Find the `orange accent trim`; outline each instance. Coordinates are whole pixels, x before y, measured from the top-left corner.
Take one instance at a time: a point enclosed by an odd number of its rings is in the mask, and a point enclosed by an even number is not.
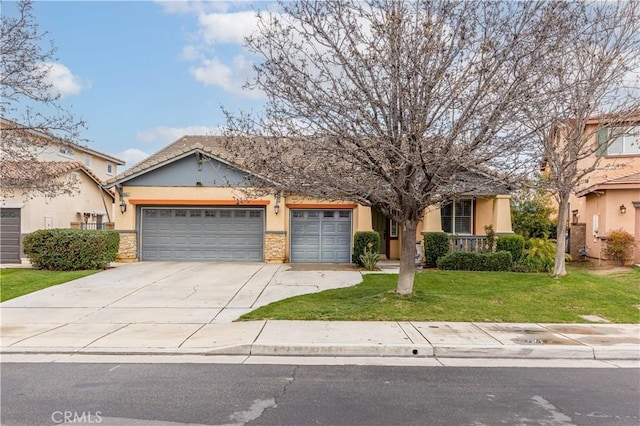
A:
[[[133,205],[143,204],[144,205],[218,205],[239,205],[262,206],[266,206],[270,204],[270,200],[191,200],[183,200],[177,199],[173,200],[167,199],[129,199],[128,202]]]
[[[293,204],[287,203],[285,207],[292,209],[354,209],[359,206],[356,204]]]

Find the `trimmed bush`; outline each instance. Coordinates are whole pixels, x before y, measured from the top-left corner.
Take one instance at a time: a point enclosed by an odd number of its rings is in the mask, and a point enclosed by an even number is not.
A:
[[[512,263],[512,257],[510,252],[503,251],[492,253],[456,252],[447,255],[439,259],[437,263],[439,269],[448,270],[483,271],[508,271]]]
[[[375,253],[379,253],[380,243],[380,236],[378,232],[372,231],[367,232],[363,231],[355,232],[352,258],[352,262],[360,266],[364,266],[360,256],[365,254],[365,249],[369,250],[368,244],[372,242],[371,251]]]
[[[513,262],[518,262],[522,258],[524,251],[525,246],[525,242],[524,238],[520,235],[513,234],[515,235],[502,235],[498,237],[496,244],[496,251],[506,251],[510,252],[512,256]]]
[[[483,270],[485,262],[485,258],[478,253],[466,252],[454,252],[438,259],[437,264],[438,268],[445,270],[461,270],[474,271]]]
[[[450,249],[449,234],[442,232],[428,232],[424,234],[424,243],[426,263],[426,267],[436,267],[439,259],[445,256],[449,253]]]
[[[618,229],[609,232],[606,237],[606,253],[620,265],[623,265],[627,259],[631,258],[631,251],[635,241],[634,236],[622,229]]]
[[[509,271],[513,262],[513,258],[511,253],[507,251],[500,251],[496,252],[483,254],[486,256],[486,270],[491,271]]]
[[[97,269],[104,269],[108,267],[109,263],[115,260],[119,246],[119,234],[115,231],[67,229],[49,229],[36,231],[25,236],[23,243],[24,252],[29,258],[33,267],[38,269],[63,271]]]

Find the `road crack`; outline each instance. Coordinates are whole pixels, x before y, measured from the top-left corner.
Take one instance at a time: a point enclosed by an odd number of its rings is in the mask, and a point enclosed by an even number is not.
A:
[[[289,388],[296,380],[296,374],[300,366],[294,366],[291,377],[285,378],[286,381],[280,393],[273,398],[254,400],[252,405],[248,410],[236,412],[230,415],[229,418],[233,423],[223,426],[245,426],[261,417],[264,413],[266,411],[270,409],[274,409],[278,407],[278,403],[287,392]]]

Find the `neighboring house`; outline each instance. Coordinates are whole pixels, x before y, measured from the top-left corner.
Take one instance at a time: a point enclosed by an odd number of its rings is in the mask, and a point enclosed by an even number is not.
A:
[[[383,238],[381,251],[389,258],[399,258],[400,226],[369,207],[347,202],[330,202],[305,198],[304,196],[275,193],[260,197],[247,198],[242,190],[250,186],[251,172],[228,160],[219,136],[185,136],[121,174],[107,181],[106,188],[116,188],[116,204],[115,227],[121,234],[120,261],[183,260],[206,261],[309,262],[350,262],[354,232],[377,230]],[[509,195],[488,188],[441,208],[433,207],[426,212],[416,235],[416,240],[421,241],[423,232],[442,230],[463,237],[456,240],[456,247],[469,246],[485,237],[485,226],[490,224],[497,233],[511,233]]]
[[[608,149],[604,146],[594,154],[602,157],[597,171],[590,175],[588,181],[576,190],[570,199],[569,211],[571,247],[571,253],[574,257],[586,254],[590,259],[606,260],[606,235],[613,230],[623,229],[635,237],[636,244],[632,260],[635,263],[640,263],[640,123],[629,124],[626,134],[615,139]],[[604,133],[610,129],[602,129],[594,135],[592,143],[595,145],[600,140],[605,140]],[[582,161],[592,162],[594,157]],[[593,127],[587,127],[587,131],[593,131]],[[595,119],[592,125],[596,126]]]
[[[30,132],[30,136],[45,139],[47,144],[37,146],[36,161],[0,161],[0,174],[3,184],[0,188],[0,263],[20,263],[23,256],[21,249],[21,242],[24,235],[39,229],[78,227],[102,229],[113,217],[114,194],[101,186],[105,179],[117,173],[117,166],[125,164],[122,160],[76,144],[52,138],[38,132]],[[74,182],[77,190],[70,194],[64,194],[49,198],[42,196],[25,195],[21,189],[10,193],[2,188],[19,187],[21,182],[26,182],[34,175],[53,180],[62,180]],[[1,120],[0,127],[5,128],[10,122]]]

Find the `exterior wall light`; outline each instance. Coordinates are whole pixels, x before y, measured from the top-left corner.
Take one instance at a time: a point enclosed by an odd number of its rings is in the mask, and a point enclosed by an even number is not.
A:
[[[280,210],[280,206],[281,196],[279,192],[278,191],[275,195],[275,199],[274,212],[277,216]]]
[[[119,207],[122,214],[124,214],[126,212],[127,208],[127,206],[124,200],[125,199],[121,199]]]
[[[624,204],[622,204],[619,208],[621,214],[626,214],[626,208]]]

